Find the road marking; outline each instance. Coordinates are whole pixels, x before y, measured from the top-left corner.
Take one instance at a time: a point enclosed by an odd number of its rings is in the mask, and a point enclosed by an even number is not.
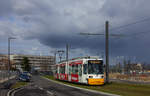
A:
[[[17,88],[9,90],[7,93],[7,96],[15,96],[15,93],[21,90],[30,85],[31,84],[27,84],[27,85]]]
[[[91,92],[96,93],[103,95],[112,96],[121,96],[119,95],[108,93],[102,92],[89,89],[82,88],[69,85],[56,81],[40,76],[43,78],[49,81],[50,81],[63,85],[74,88],[82,90]]]
[[[39,87],[40,90],[45,90],[43,88]]]
[[[51,95],[55,95],[53,93],[47,90],[45,90],[47,93]],[[44,90],[42,87],[37,87],[41,90]]]
[[[21,88],[16,88],[8,91],[7,96],[15,96],[15,93],[23,89],[23,87]]]
[[[52,92],[48,91],[45,92],[49,93],[47,94],[54,95]]]

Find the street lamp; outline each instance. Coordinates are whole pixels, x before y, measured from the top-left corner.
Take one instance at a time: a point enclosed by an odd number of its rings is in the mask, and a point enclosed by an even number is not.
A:
[[[10,43],[11,39],[17,39],[13,37],[9,37],[8,40],[8,80],[10,76]]]
[[[58,52],[57,51],[57,50],[53,51],[50,51],[50,53],[54,53],[54,64],[56,64],[56,56]]]

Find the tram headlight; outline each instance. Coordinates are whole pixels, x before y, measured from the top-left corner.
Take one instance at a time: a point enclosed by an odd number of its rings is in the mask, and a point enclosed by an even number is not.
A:
[[[89,78],[93,78],[93,76],[89,76]]]
[[[104,78],[104,76],[101,76],[101,78]]]

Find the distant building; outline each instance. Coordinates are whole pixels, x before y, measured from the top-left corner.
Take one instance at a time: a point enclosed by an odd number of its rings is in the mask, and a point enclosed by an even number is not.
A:
[[[9,63],[8,59],[8,55],[4,55],[0,54],[0,70],[8,70],[8,63]],[[10,69],[15,69],[16,66],[15,65],[13,60],[10,60]]]
[[[55,64],[54,63],[54,59],[55,61],[54,56],[44,56],[30,55],[13,55],[13,60],[15,61],[15,65],[18,67],[22,64],[23,58],[26,57],[29,59],[29,63],[32,69],[40,71],[50,71],[51,67],[51,65]]]
[[[53,65],[55,60],[54,56],[44,56],[30,55],[10,55],[10,60],[14,63],[10,64],[14,66],[15,64],[15,68],[19,68],[18,69],[20,68],[24,57],[27,57],[29,59],[29,63],[30,65],[33,70],[42,71],[50,71],[51,69],[51,65]],[[7,55],[0,55],[0,60],[3,60],[1,59],[3,58],[7,58]],[[4,64],[4,61],[3,63],[0,61],[0,68],[5,65],[9,65],[8,64]],[[8,62],[8,59],[7,60]]]
[[[128,74],[138,74],[143,72],[143,68],[142,64],[138,63],[136,64],[125,64],[124,69],[125,73]]]

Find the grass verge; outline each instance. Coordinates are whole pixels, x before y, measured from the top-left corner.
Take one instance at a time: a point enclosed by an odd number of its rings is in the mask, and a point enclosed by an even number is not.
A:
[[[16,82],[12,87],[14,90],[14,88],[18,88],[24,86],[28,84],[27,82],[23,82],[19,81],[20,82]]]
[[[49,79],[54,80],[58,82],[59,82],[70,85],[78,87],[83,88],[94,90],[108,93],[117,94],[123,96],[150,96],[150,85],[141,85],[133,84],[121,83],[117,83],[113,82],[109,84],[107,84],[100,86],[92,86],[77,84],[66,82],[58,80],[55,80],[53,76],[43,76]]]

